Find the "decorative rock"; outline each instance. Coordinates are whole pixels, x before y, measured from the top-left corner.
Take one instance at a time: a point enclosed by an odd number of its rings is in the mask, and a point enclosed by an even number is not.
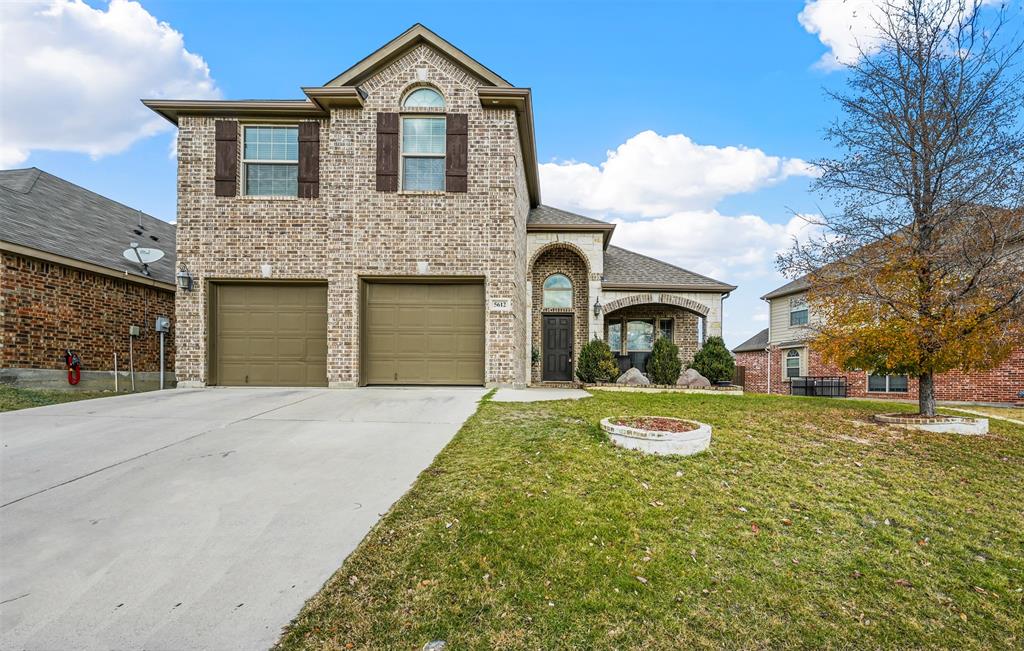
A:
[[[632,367],[625,372],[616,380],[616,384],[629,385],[650,385],[650,380],[646,377],[636,368]]]
[[[434,640],[427,643],[423,646],[422,651],[442,651],[446,649],[447,645],[446,641],[442,640]]]
[[[695,426],[697,428],[683,432],[668,432],[649,430],[614,423],[612,418],[606,418],[601,421],[601,427],[609,436],[616,446],[640,451],[648,454],[663,455],[691,455],[708,449],[711,441],[712,429],[710,425],[689,420],[677,419]]]
[[[694,369],[686,369],[680,376],[677,382],[677,386],[681,386],[689,388],[706,388],[711,386],[710,381]]]

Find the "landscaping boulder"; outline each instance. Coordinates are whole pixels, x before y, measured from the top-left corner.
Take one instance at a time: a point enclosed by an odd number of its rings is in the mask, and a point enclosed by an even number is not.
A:
[[[649,385],[651,381],[636,368],[634,367],[629,369],[616,379],[616,384],[627,385],[632,385],[636,386],[641,385]]]
[[[689,388],[706,388],[711,386],[709,380],[702,375],[696,370],[691,368],[684,371],[680,376],[677,382],[677,386]]]

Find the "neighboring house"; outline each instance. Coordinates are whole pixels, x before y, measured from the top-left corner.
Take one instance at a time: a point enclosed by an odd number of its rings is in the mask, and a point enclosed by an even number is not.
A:
[[[643,366],[654,338],[668,335],[680,344],[683,360],[689,360],[704,335],[722,333],[722,299],[735,287],[611,245],[614,225],[541,205],[530,89],[514,86],[421,25],[416,25],[323,86],[303,88],[305,100],[143,101],[178,126],[178,261],[193,279],[193,290],[179,292],[177,304],[177,372],[180,385],[290,385],[439,384],[506,385],[573,381],[579,347],[591,337],[606,338],[620,354],[620,367]]]
[[[874,374],[870,370],[848,371],[825,364],[820,355],[810,344],[811,333],[806,326],[815,319],[807,303],[808,280],[805,275],[762,296],[769,305],[769,327],[733,349],[737,365],[745,368],[745,389],[752,392],[790,394],[794,377],[799,387],[803,378],[831,377],[844,379],[848,397],[917,399],[917,378],[903,375]],[[989,371],[952,371],[938,375],[935,381],[936,400],[975,402],[1016,402],[1024,388],[1024,346],[1020,346],[1001,365]],[[821,383],[827,392],[831,387],[827,381]]]
[[[81,379],[77,389],[113,389],[114,354],[122,372],[119,390],[131,389],[130,369],[133,363],[137,389],[159,386],[159,338],[154,329],[157,316],[173,318],[175,287],[175,226],[111,200],[35,168],[0,171],[0,382],[31,387],[69,387],[63,354],[67,348],[81,356]],[[167,256],[145,269],[121,255],[135,241],[141,247],[165,250]],[[166,341],[167,370],[174,370],[173,331]],[[139,336],[131,337],[132,325],[139,327]]]

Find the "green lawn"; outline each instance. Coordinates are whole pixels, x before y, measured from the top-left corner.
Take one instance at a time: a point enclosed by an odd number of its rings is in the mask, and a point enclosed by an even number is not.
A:
[[[762,648],[1020,648],[1024,641],[1024,428],[993,420],[989,437],[941,435],[876,426],[868,420],[873,411],[913,410],[912,405],[803,398],[596,392],[587,400],[525,404],[486,403],[299,615],[279,642],[283,649],[419,649],[427,640],[446,639],[449,649]],[[647,414],[693,418],[714,425],[714,439],[709,452],[690,458],[653,458],[611,447],[597,426],[602,416]]]
[[[68,391],[40,390],[17,388],[0,384],[0,412],[12,411],[26,408],[43,406],[60,403],[115,395],[109,392],[83,391]]]

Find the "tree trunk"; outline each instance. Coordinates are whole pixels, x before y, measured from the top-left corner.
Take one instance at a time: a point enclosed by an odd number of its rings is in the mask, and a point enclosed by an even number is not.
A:
[[[933,373],[924,373],[919,376],[919,414],[926,416],[934,416],[936,412],[936,406],[934,394],[934,380]]]

